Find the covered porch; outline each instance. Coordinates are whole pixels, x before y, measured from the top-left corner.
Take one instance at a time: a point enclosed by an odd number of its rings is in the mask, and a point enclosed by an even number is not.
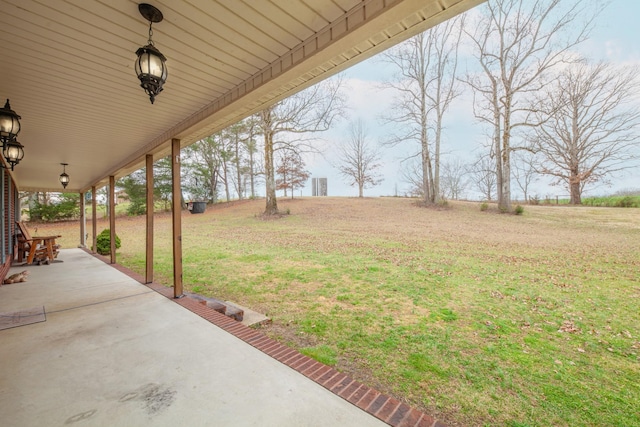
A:
[[[3,214],[0,220],[0,279],[4,278],[14,254],[17,238],[15,223],[21,216],[19,191],[71,192],[80,194],[79,246],[96,247],[96,191],[107,186],[109,205],[114,205],[116,180],[141,168],[146,167],[147,206],[153,205],[153,162],[170,155],[173,222],[174,297],[182,297],[182,278],[180,150],[378,53],[475,6],[484,0],[319,0],[209,1],[195,0],[157,1],[148,4],[127,0],[106,3],[99,0],[46,1],[0,0],[0,99],[7,99],[2,115],[0,137],[3,145],[0,208]],[[167,60],[162,73],[160,91],[149,94],[149,74],[139,73],[145,40]],[[153,282],[153,211],[147,211],[146,260],[145,282]],[[91,192],[93,209],[92,241],[86,242],[85,196]],[[115,250],[116,223],[114,211],[110,209],[111,263],[116,263]]]
[[[133,67],[136,50],[146,42],[150,24],[138,13],[138,2],[89,0],[47,1],[0,0],[0,99],[10,99],[12,108],[21,118],[21,130],[17,138],[24,147],[24,157],[14,168],[2,157],[0,212],[0,279],[26,267],[11,267],[16,240],[15,223],[20,217],[19,191],[66,191],[80,194],[82,218],[79,223],[79,246],[96,247],[96,190],[108,185],[108,198],[113,202],[115,180],[145,166],[147,171],[147,206],[153,203],[153,161],[171,155],[173,201],[180,200],[180,149],[191,144],[482,2],[478,0],[375,0],[155,1],[165,18],[153,26],[153,41],[166,57],[170,77],[153,105],[139,85]],[[180,203],[173,203],[173,289],[153,284],[153,211],[146,214],[146,275],[135,280],[117,265],[114,246],[107,264],[82,249],[62,250],[60,264],[26,268],[31,274],[27,282],[0,287],[0,314],[35,309],[47,320],[0,331],[0,408],[3,425],[57,425],[79,423],[90,425],[381,425],[434,425],[437,421],[210,310],[183,296]],[[84,203],[87,192],[93,194],[93,223],[86,226]],[[109,219],[112,245],[118,228],[113,208]],[[63,189],[60,180],[61,171],[68,176]],[[93,242],[85,241],[90,228]]]

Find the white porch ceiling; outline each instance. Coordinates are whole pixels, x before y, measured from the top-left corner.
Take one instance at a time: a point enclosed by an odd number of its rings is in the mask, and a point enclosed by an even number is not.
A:
[[[109,175],[122,176],[144,165],[145,154],[166,154],[171,138],[180,138],[184,147],[274,102],[311,85],[484,1],[478,0],[150,0],[164,15],[164,21],[153,25],[153,39],[156,46],[168,59],[169,76],[163,91],[152,105],[137,80],[133,67],[137,48],[147,43],[148,23],[138,12],[138,0],[0,0],[0,100],[10,99],[12,109],[22,116],[22,130],[17,139],[25,146],[25,158],[12,172],[20,190],[61,191],[58,179],[64,161],[71,179],[67,191],[86,191],[93,185],[102,186]]]

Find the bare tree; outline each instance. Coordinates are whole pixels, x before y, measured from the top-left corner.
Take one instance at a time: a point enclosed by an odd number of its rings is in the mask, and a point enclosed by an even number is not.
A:
[[[264,137],[266,201],[265,215],[274,215],[278,213],[276,194],[274,159],[274,153],[279,150],[286,149],[297,153],[318,151],[317,147],[312,144],[313,140],[308,135],[328,130],[334,121],[343,115],[344,107],[344,99],[341,93],[341,79],[334,78],[315,85],[265,109],[259,115],[259,124]]]
[[[537,181],[539,175],[535,166],[534,167],[535,157],[533,152],[522,150],[514,153],[514,156],[512,160],[513,172],[513,177],[523,194],[525,202],[529,200],[529,189],[532,184]]]
[[[160,196],[160,200],[164,205],[164,211],[168,210],[173,197],[172,184],[172,167],[171,156],[166,156],[166,157],[156,160],[153,165],[154,173],[154,198],[156,194]],[[186,209],[186,204],[183,196],[181,192],[179,202],[182,209]]]
[[[243,200],[243,185],[242,178],[244,170],[243,166],[245,153],[244,153],[242,140],[245,138],[244,133],[246,132],[245,121],[240,121],[225,129],[224,134],[227,141],[227,151],[229,159],[229,165],[233,166],[234,173],[229,176],[239,200]]]
[[[349,181],[349,185],[358,185],[358,197],[363,197],[363,189],[378,185],[382,180],[378,172],[382,165],[380,162],[380,156],[378,150],[370,145],[367,140],[367,130],[362,120],[358,120],[349,124],[349,138],[346,143],[339,148],[341,158],[341,162],[338,167],[340,174]]]
[[[412,197],[424,198],[423,188],[422,168],[420,163],[414,157],[413,159],[409,159],[404,162],[404,167],[400,171],[400,175],[403,182],[409,184],[408,194]]]
[[[474,163],[470,166],[470,173],[477,189],[482,195],[485,200],[491,202],[496,194],[497,184],[495,161],[492,157],[485,155],[479,155]]]
[[[453,158],[455,159],[443,162],[442,167],[441,187],[442,197],[449,199],[457,200],[464,196],[468,183],[468,167],[460,158]]]
[[[311,174],[305,169],[305,162],[299,154],[290,150],[285,150],[280,152],[280,154],[276,173],[282,177],[276,180],[276,189],[284,191],[284,197],[287,197],[287,189],[291,189],[291,198],[294,199],[294,190],[298,188],[302,188]]]
[[[444,116],[452,101],[459,94],[456,90],[457,53],[462,33],[463,18],[458,17],[445,22],[408,40],[396,48],[385,53],[383,58],[398,69],[397,79],[386,84],[398,93],[393,109],[395,115],[387,119],[402,126],[402,132],[392,138],[388,143],[394,145],[407,140],[415,140],[419,144],[422,169],[422,194],[426,203],[437,203],[440,196],[440,154]]]
[[[226,198],[230,201],[233,189],[240,200],[249,194],[246,185],[249,180],[251,198],[255,197],[255,185],[257,177],[262,172],[259,166],[258,143],[257,139],[258,131],[258,124],[255,116],[251,116],[232,125],[225,129],[199,141],[184,150],[185,187],[191,195],[199,199],[207,199],[214,203],[217,199],[218,186],[223,185]]]
[[[518,128],[537,125],[532,114],[538,107],[528,100],[530,95],[542,89],[549,81],[548,72],[570,58],[568,50],[586,39],[590,31],[593,20],[599,9],[590,7],[590,2],[574,0],[493,0],[488,2],[479,21],[467,27],[473,29],[466,32],[475,48],[477,59],[483,73],[466,77],[466,81],[474,90],[474,107],[476,117],[491,126],[493,137],[492,151],[495,156],[499,207],[503,210],[511,211],[511,152],[519,148],[513,144],[512,137]]]
[[[639,138],[637,130],[640,124],[640,110],[635,99],[640,88],[640,82],[637,77],[637,68],[620,69],[604,63],[593,65],[582,63],[565,69],[556,81],[544,91],[544,97],[552,113],[540,113],[543,124],[535,129],[535,145],[542,160],[538,171],[556,179],[556,183],[564,183],[570,191],[570,204],[581,204],[581,195],[585,185],[605,180],[607,176],[624,169],[638,166],[628,161],[639,158],[637,147]]]
[[[256,116],[250,116],[244,120],[246,132],[245,136],[241,141],[247,155],[244,168],[247,172],[250,184],[250,197],[255,199],[255,186],[258,173],[257,161],[256,157],[258,153],[258,148],[257,135],[259,131]]]
[[[224,188],[224,194],[227,202],[231,200],[231,190],[230,185],[233,179],[233,173],[230,172],[229,169],[233,161],[233,153],[230,142],[229,136],[226,132],[222,132],[220,135],[222,143],[221,146],[221,150],[217,154],[220,161],[220,179]]]
[[[206,199],[212,202],[216,202],[218,193],[218,186],[220,182],[221,170],[222,162],[220,153],[223,149],[220,133],[205,138],[191,145],[184,150],[185,159],[184,163],[185,169],[190,170],[188,186],[187,190],[191,193],[198,199]]]

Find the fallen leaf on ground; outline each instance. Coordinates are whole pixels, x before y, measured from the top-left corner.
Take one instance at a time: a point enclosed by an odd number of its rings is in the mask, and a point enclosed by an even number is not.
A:
[[[576,333],[580,332],[580,329],[576,327],[574,323],[572,322],[573,321],[565,320],[562,325],[558,331],[559,332]]]

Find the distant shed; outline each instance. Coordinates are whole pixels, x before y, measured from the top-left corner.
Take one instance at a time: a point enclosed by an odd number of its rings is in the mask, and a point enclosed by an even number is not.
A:
[[[328,191],[327,178],[312,178],[312,196],[326,196],[328,195]]]

